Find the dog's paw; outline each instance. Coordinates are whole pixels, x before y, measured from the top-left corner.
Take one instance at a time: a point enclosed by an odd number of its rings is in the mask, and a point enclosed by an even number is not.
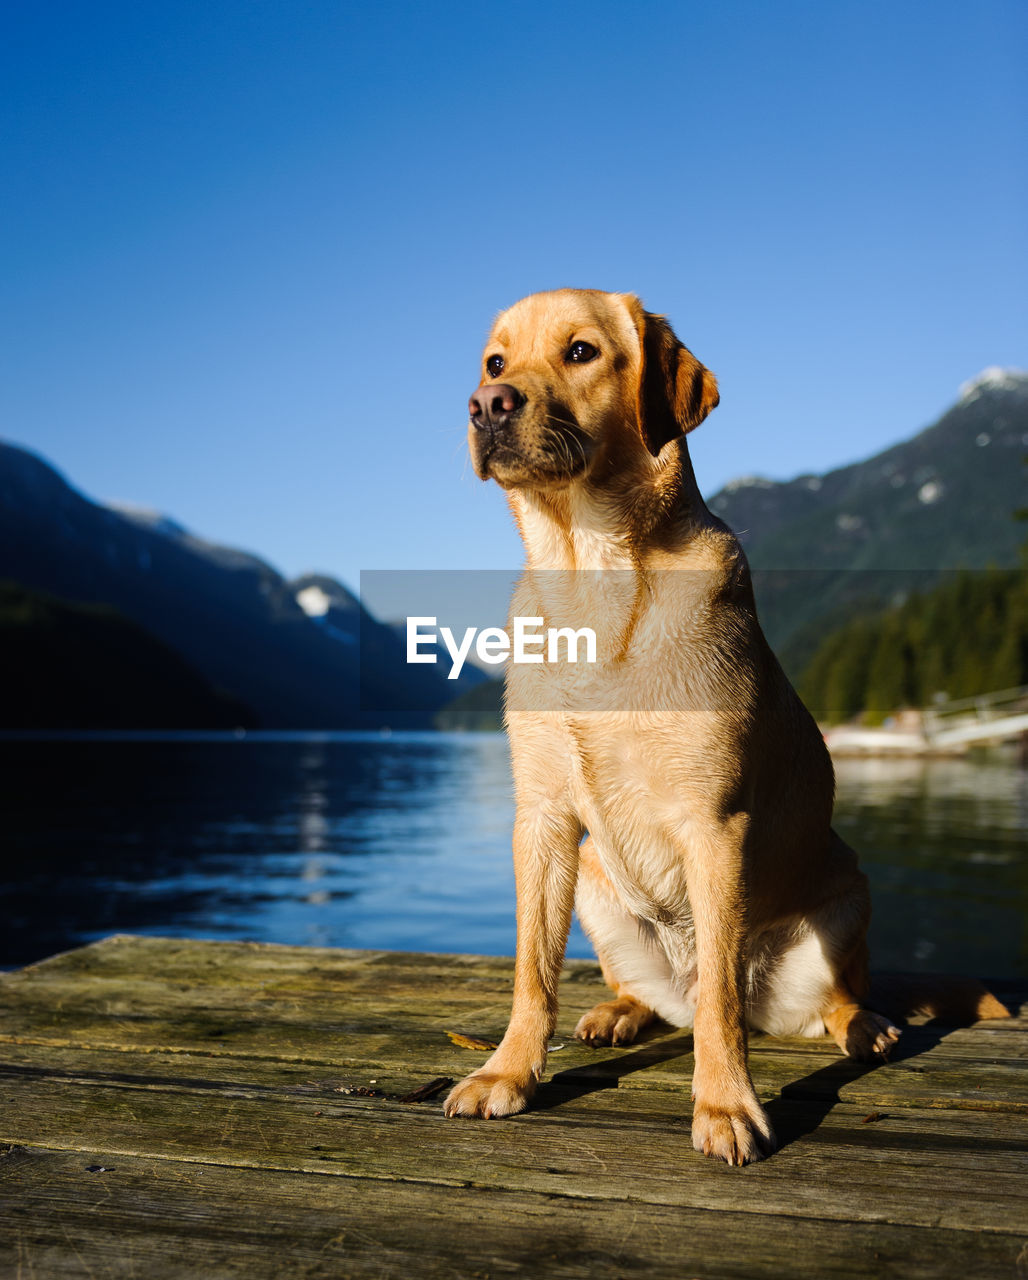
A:
[[[776,1138],[766,1114],[755,1097],[735,1108],[707,1104],[697,1101],[694,1110],[692,1129],[693,1146],[697,1151],[735,1166],[754,1162],[772,1154],[777,1148]]]
[[[886,1018],[862,1008],[850,1021],[846,1029],[844,1049],[848,1055],[860,1061],[886,1061],[900,1034],[900,1030]]]
[[[640,1002],[632,998],[623,998],[597,1005],[579,1020],[574,1033],[577,1038],[592,1046],[629,1044],[634,1041],[639,1031],[653,1020],[653,1012]]]
[[[524,1110],[534,1093],[537,1081],[532,1073],[527,1078],[491,1071],[486,1067],[471,1074],[453,1088],[444,1104],[444,1113],[448,1118],[465,1117],[498,1118],[516,1114]]]

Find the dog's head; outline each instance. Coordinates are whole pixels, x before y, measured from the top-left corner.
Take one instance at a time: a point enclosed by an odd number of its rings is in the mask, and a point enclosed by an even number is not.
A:
[[[696,427],[719,402],[716,379],[676,337],[667,321],[644,310],[635,295],[568,289],[530,295],[498,316],[483,352],[482,383],[469,400],[469,444],[476,472],[482,479],[493,477],[503,488],[561,489],[599,470],[620,471],[659,456],[665,444]]]

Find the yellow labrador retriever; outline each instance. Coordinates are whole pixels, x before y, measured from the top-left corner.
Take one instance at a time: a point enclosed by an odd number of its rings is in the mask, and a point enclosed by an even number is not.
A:
[[[529,663],[508,668],[506,708],[518,802],[513,841],[517,888],[517,950],[512,1017],[501,1044],[485,1064],[453,1089],[444,1106],[447,1116],[500,1117],[523,1110],[541,1077],[557,1014],[557,987],[574,905],[616,996],[583,1016],[575,1033],[590,1044],[625,1044],[655,1018],[694,1028],[694,1147],[735,1165],[772,1153],[776,1138],[751,1081],[747,1061],[747,1025],[781,1035],[832,1035],[845,1052],[863,1058],[885,1057],[900,1032],[888,1019],[866,1008],[869,896],[854,853],[831,828],[834,774],[821,736],[768,647],[757,620],[747,563],[735,536],[703,505],[684,438],[719,403],[716,379],[656,316],[631,295],[562,289],[528,297],[497,317],[483,354],[482,384],[470,399],[470,447],[477,473],[502,485],[527,549],[526,571],[512,601],[512,616],[545,620],[547,626],[595,629],[598,652],[593,665]],[[1004,1016],[1007,1010],[977,986],[969,998],[977,1016]]]

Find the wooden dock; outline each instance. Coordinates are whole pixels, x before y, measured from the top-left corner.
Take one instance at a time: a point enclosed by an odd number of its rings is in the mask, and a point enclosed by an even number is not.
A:
[[[1028,1022],[1024,984],[996,988],[1021,1017],[960,1030],[908,1027],[891,1063],[871,1070],[842,1058],[830,1041],[752,1039],[751,1070],[783,1146],[771,1161],[736,1170],[696,1155],[689,1140],[691,1036],[666,1029],[632,1048],[592,1050],[570,1039],[577,1017],[604,992],[594,964],[567,966],[557,1047],[532,1111],[493,1122],[443,1119],[440,1093],[424,1101],[404,1100],[441,1076],[457,1078],[483,1060],[483,1052],[451,1044],[447,1031],[496,1040],[510,1010],[510,960],[116,937],[0,978],[2,1097],[0,1164],[0,1275],[7,1277],[373,1277],[377,1278],[692,1277],[1028,1277]]]

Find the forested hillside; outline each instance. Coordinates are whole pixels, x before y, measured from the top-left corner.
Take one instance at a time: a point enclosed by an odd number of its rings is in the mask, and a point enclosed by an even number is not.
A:
[[[860,616],[828,634],[799,678],[799,692],[815,717],[827,723],[841,723],[863,712],[870,723],[879,722],[889,713],[903,707],[924,707],[943,697],[956,699],[1028,684],[1028,574],[1020,570],[963,571],[950,575],[932,591],[912,594],[904,603],[877,615]]]
[[[0,725],[5,729],[230,729],[254,727],[256,719],[252,711],[235,698],[215,688],[177,652],[110,606],[69,602],[0,579],[0,647],[5,659],[0,674]]]

